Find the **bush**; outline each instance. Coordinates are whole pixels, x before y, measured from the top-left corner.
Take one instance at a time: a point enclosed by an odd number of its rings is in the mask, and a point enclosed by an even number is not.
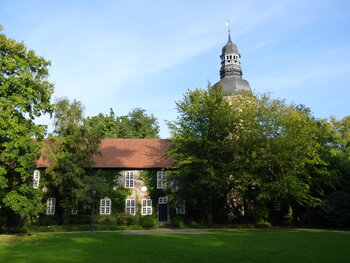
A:
[[[158,221],[157,223],[157,219],[153,216],[149,215],[145,216],[142,219],[141,225],[145,228],[153,228],[157,227]]]
[[[94,223],[104,225],[111,225],[116,224],[116,218],[115,220],[114,216],[110,215],[100,215],[95,217],[97,218],[94,221]]]
[[[91,215],[72,215],[69,220],[69,224],[90,224],[91,222]]]
[[[255,224],[255,227],[260,228],[267,228],[272,226],[271,223],[267,222],[269,221],[264,221],[262,220],[258,222]]]
[[[125,225],[123,226],[130,225],[137,225],[139,222],[139,217],[124,213],[117,213],[116,218],[116,223],[119,225]]]
[[[38,221],[38,225],[48,226],[49,225],[58,225],[62,224],[62,222],[61,218],[57,215],[46,215],[41,217],[40,217]]]
[[[177,228],[184,228],[185,226],[184,217],[178,215],[176,216],[172,219],[172,225]]]

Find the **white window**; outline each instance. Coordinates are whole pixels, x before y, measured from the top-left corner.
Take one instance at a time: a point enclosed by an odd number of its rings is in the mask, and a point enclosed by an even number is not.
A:
[[[152,213],[152,200],[150,199],[143,199],[142,202],[142,215],[151,215]]]
[[[158,200],[158,204],[167,204],[168,202],[167,198],[165,197],[159,197]]]
[[[126,213],[131,215],[135,215],[136,211],[135,206],[135,199],[126,199]]]
[[[157,172],[157,187],[158,189],[162,189],[166,188],[167,184],[167,180],[166,173],[165,171],[161,171]]]
[[[176,214],[180,214],[184,215],[186,211],[185,210],[185,204],[183,201],[183,203],[177,206],[176,209]]]
[[[100,214],[103,215],[107,215],[111,214],[111,199],[107,198],[106,198],[100,200]]]
[[[77,215],[78,213],[78,211],[76,207],[72,207],[71,210],[71,215]]]
[[[55,213],[55,207],[56,199],[54,198],[48,198],[47,201],[47,207],[46,214],[49,215],[54,215]]]
[[[281,209],[281,203],[279,201],[275,201],[274,203],[274,207],[275,211],[280,211]]]
[[[39,170],[35,170],[33,174],[33,188],[36,189],[39,187],[40,177],[40,172]]]
[[[125,188],[133,188],[134,186],[134,172],[125,172]]]

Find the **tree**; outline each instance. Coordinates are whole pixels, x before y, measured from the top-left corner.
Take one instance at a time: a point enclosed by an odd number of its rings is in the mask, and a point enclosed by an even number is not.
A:
[[[115,116],[114,110],[110,109],[109,115],[100,114],[96,116],[86,118],[86,125],[90,126],[90,127],[95,129],[97,133],[101,133],[102,138],[158,138],[159,126],[156,118],[152,115],[148,115],[144,109],[136,108],[131,111],[128,115],[124,116]]]
[[[320,205],[321,203],[320,195],[312,189],[318,178],[324,176],[323,172],[327,164],[321,157],[321,152],[324,142],[324,136],[320,127],[320,122],[311,115],[310,110],[301,105],[287,104],[284,100],[272,99],[267,95],[260,95],[253,100],[243,96],[234,97],[231,101],[232,108],[241,121],[240,128],[236,130],[233,144],[237,155],[232,165],[232,169],[235,179],[236,186],[246,199],[251,200],[259,207],[265,207],[276,201],[284,203],[284,212],[292,218],[292,203],[310,207]],[[258,215],[258,217],[265,217],[268,215]]]
[[[39,56],[37,56],[33,50],[28,50],[24,44],[11,39],[7,39],[4,34],[0,34],[0,205],[12,219],[12,223],[19,223],[11,216],[15,215],[23,221],[31,221],[42,211],[43,207],[41,204],[41,191],[33,188],[33,180],[32,176],[36,166],[35,161],[40,155],[45,128],[34,123],[35,118],[52,111],[50,102],[50,98],[53,92],[53,85],[47,79],[50,62]]]
[[[55,129],[53,133],[49,135],[46,154],[51,162],[50,166],[46,169],[46,174],[49,178],[49,189],[56,192],[54,193],[58,201],[65,222],[69,220],[72,208],[83,208],[84,204],[88,207],[90,203],[92,186],[98,186],[100,190],[106,188],[107,183],[103,178],[95,177],[94,183],[88,178],[92,173],[91,168],[94,164],[93,155],[99,154],[99,147],[101,139],[100,134],[96,133],[91,127],[84,125],[83,108],[82,104],[75,100],[71,102],[66,98],[56,99],[54,107],[54,123]]]
[[[223,219],[223,212],[225,208],[225,200],[230,188],[229,179],[232,171],[227,170],[227,165],[233,161],[234,154],[231,137],[231,134],[235,132],[238,120],[234,116],[232,109],[228,102],[222,95],[220,89],[213,89],[209,84],[207,90],[202,90],[188,91],[182,100],[176,103],[178,114],[177,121],[168,124],[172,134],[171,147],[168,153],[169,157],[174,158],[175,162],[174,169],[170,177],[178,190],[175,195],[186,202],[187,210],[191,218],[205,222],[219,221]]]
[[[192,206],[187,211],[194,211],[200,221],[209,221],[223,217],[223,212],[231,212],[225,208],[238,206],[242,199],[254,207],[253,211],[257,219],[267,219],[270,205],[277,201],[283,202],[285,214],[292,218],[292,205],[296,204],[304,206],[316,206],[321,204],[321,190],[317,190],[315,186],[323,179],[331,174],[326,170],[328,163],[322,158],[321,151],[322,147],[328,143],[321,121],[315,119],[307,108],[302,105],[287,104],[284,100],[273,99],[266,95],[253,96],[249,94],[238,95],[224,98],[219,89],[214,89],[209,86],[207,90],[188,91],[183,100],[177,103],[178,115],[177,120],[169,125],[173,135],[169,156],[175,159],[174,171],[172,177],[179,189],[177,194],[186,201],[186,205]]]
[[[337,188],[342,191],[344,191],[350,194],[350,116],[347,116],[340,120],[337,120],[335,117],[331,118],[331,124],[335,132],[336,139],[332,146],[333,154],[337,157],[335,167],[337,171],[340,176],[340,180]]]

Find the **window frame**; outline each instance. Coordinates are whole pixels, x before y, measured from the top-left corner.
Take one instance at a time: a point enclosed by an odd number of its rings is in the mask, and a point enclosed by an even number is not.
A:
[[[185,215],[186,213],[186,207],[185,202],[181,202],[183,203],[178,204],[175,210],[175,213],[181,215]]]
[[[136,200],[133,198],[128,198],[127,200],[126,198],[125,205],[125,212],[130,215],[135,215],[136,213]]]
[[[167,172],[163,171],[158,171],[157,174],[157,189],[163,189],[167,188],[167,176],[166,178]]]
[[[38,189],[40,184],[40,171],[38,170],[34,170],[33,175],[33,187],[34,189]]]
[[[163,196],[161,197],[159,197],[158,200],[158,204],[168,204],[168,198]]]
[[[141,212],[142,215],[152,215],[152,200],[150,199],[142,199],[142,203]]]
[[[110,198],[106,197],[107,198],[100,199],[100,215],[109,215],[111,214],[112,206],[112,202]]]
[[[48,198],[46,202],[46,215],[53,215],[55,214],[56,198]]]
[[[78,209],[75,207],[71,207],[71,215],[78,215]]]
[[[124,175],[125,181],[125,188],[134,188],[135,182],[134,183],[135,177],[135,172],[133,171],[126,171]]]

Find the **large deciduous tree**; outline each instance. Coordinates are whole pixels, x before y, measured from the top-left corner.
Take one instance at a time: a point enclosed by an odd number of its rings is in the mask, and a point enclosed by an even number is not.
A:
[[[171,147],[168,153],[175,161],[174,170],[171,177],[175,185],[175,189],[178,189],[176,196],[186,202],[187,214],[194,219],[204,222],[219,221],[222,217],[225,205],[226,196],[230,189],[229,178],[232,172],[227,169],[227,165],[233,161],[235,152],[232,143],[231,134],[236,132],[237,121],[229,103],[222,95],[220,90],[211,88],[209,85],[207,90],[198,89],[194,91],[188,91],[182,100],[176,103],[178,112],[177,121],[168,124],[172,134]]]
[[[257,208],[265,207],[275,201],[283,202],[290,220],[292,216],[291,203],[307,206],[313,206],[321,204],[320,195],[311,189],[319,177],[324,175],[321,171],[327,164],[321,157],[323,138],[320,122],[313,117],[308,109],[301,105],[287,104],[284,100],[272,99],[266,94],[252,99],[242,96],[236,96],[231,99],[232,109],[240,119],[239,128],[235,131],[234,145],[236,157],[232,163],[232,169],[237,187],[246,199],[253,201]],[[268,216],[261,214],[257,217],[263,217]]]
[[[52,111],[50,100],[51,95],[53,91],[53,85],[47,80],[48,76],[48,68],[50,62],[39,56],[37,56],[33,50],[28,50],[24,44],[8,38],[3,34],[0,34],[0,205],[3,212],[18,215],[22,220],[31,220],[44,209],[41,204],[40,191],[33,188],[33,172],[36,166],[35,161],[39,156],[42,145],[41,142],[44,135],[45,128],[34,123],[35,118]],[[15,217],[11,217],[13,222],[16,223]]]
[[[94,165],[93,156],[99,153],[99,147],[101,139],[100,134],[90,127],[84,124],[83,107],[81,103],[75,100],[71,102],[66,98],[56,99],[54,106],[54,125],[55,129],[53,134],[49,134],[46,155],[50,159],[51,163],[45,172],[48,177],[50,191],[54,191],[52,194],[56,197],[59,205],[58,211],[63,213],[65,222],[70,218],[71,210],[79,208],[80,209],[85,205],[89,206],[91,194],[91,180],[87,178],[93,173],[90,169]],[[102,189],[107,187],[103,179],[96,177],[94,182],[95,186],[100,185]]]
[[[324,172],[328,164],[321,156],[321,149],[328,142],[323,133],[324,129],[321,121],[315,119],[307,108],[301,105],[287,104],[284,100],[272,99],[267,95],[253,96],[248,94],[229,97],[223,97],[219,89],[215,89],[209,86],[207,90],[188,91],[183,100],[177,103],[178,117],[176,121],[170,124],[173,138],[169,155],[175,159],[175,171],[172,176],[178,187],[178,195],[186,201],[186,205],[190,206],[189,211],[193,211],[192,217],[204,221],[218,220],[223,213],[232,203],[231,208],[238,204],[240,199],[247,200],[259,219],[267,219],[268,214],[262,214],[260,208],[266,208],[275,201],[280,201],[287,206],[287,211],[291,217],[292,203],[307,206],[314,206],[321,203],[321,193],[312,189],[320,179],[330,175]]]
[[[159,126],[156,118],[152,114],[148,115],[144,109],[136,108],[131,111],[128,115],[124,116],[116,116],[113,110],[111,108],[109,115],[100,114],[96,116],[86,118],[86,124],[91,127],[95,129],[97,133],[101,133],[102,138],[159,138]]]

